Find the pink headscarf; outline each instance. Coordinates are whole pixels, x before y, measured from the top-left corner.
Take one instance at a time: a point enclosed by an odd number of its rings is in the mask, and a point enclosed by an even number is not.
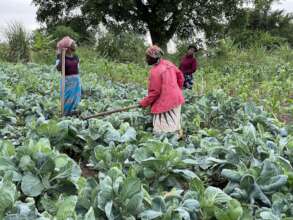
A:
[[[70,48],[75,41],[68,36],[65,37],[57,43],[57,49],[58,53],[61,53],[62,49],[66,49]]]
[[[146,51],[146,54],[151,57],[156,59],[161,58],[162,54],[163,56],[164,54],[163,50],[159,47],[155,45],[152,45],[154,46],[150,46]]]

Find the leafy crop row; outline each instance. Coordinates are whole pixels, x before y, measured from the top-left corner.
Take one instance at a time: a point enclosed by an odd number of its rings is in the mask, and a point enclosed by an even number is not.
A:
[[[178,141],[170,135],[155,138],[151,132],[151,118],[148,113],[140,109],[113,115],[105,118],[83,121],[78,118],[59,118],[58,74],[49,66],[0,64],[0,73],[0,219],[8,220],[13,219],[82,219],[91,220],[96,219],[189,220],[203,219],[234,220],[258,219],[263,220],[293,219],[293,139],[292,126],[286,126],[252,102],[244,102],[237,98],[228,96],[224,91],[218,90],[202,96],[196,96],[190,91],[185,92],[186,100],[183,110],[184,139]],[[145,94],[145,89],[134,85],[115,83],[103,79],[93,72],[83,73],[83,100],[79,107],[84,115],[132,104]]]

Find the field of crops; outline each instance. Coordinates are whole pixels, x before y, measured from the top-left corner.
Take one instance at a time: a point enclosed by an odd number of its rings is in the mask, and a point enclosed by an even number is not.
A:
[[[270,53],[262,49],[253,49],[245,51],[229,48],[226,55],[206,57],[198,55],[199,68],[195,75],[195,83],[194,90],[197,95],[202,95],[207,94],[215,90],[220,89],[231,96],[239,97],[243,101],[252,101],[264,107],[265,110],[271,113],[281,121],[288,124],[293,122],[293,64],[291,61],[293,58],[293,53],[291,49],[286,48],[277,50]],[[140,84],[146,87],[147,77],[148,73],[146,68],[132,63],[126,64],[113,64],[107,60],[98,58],[96,54],[89,49],[82,48],[79,55],[82,59],[82,70],[88,73],[95,73],[102,77],[125,83],[135,83]],[[177,56],[169,58],[175,62],[179,61],[181,57]]]
[[[60,220],[76,219],[81,220],[136,220],[214,220],[293,220],[293,126],[281,122],[272,114],[250,101],[244,102],[250,97],[241,97],[245,93],[238,84],[244,81],[237,74],[232,85],[232,77],[220,78],[218,71],[205,75],[207,84],[209,78],[217,77],[217,82],[233,87],[239,98],[229,93],[228,87],[222,86],[224,90],[210,89],[203,83],[194,89],[198,92],[185,91],[186,103],[183,109],[183,118],[184,138],[178,141],[172,136],[154,137],[151,132],[151,117],[146,110],[140,109],[114,115],[104,118],[84,121],[76,117],[59,118],[59,76],[52,66],[0,64],[0,219],[9,220],[53,219]],[[104,79],[96,73],[94,67],[87,67],[82,74],[83,92],[83,100],[79,107],[83,116],[113,108],[124,107],[135,103],[147,93],[142,86],[114,82]],[[288,104],[292,84],[289,67],[281,66],[272,84],[276,86],[271,94],[278,94],[282,104]],[[247,80],[247,85],[267,76],[264,69],[257,77]],[[231,75],[236,67],[232,67],[224,74]],[[132,72],[130,65],[122,70]],[[197,79],[205,77],[201,72]],[[245,74],[254,77],[251,71]],[[262,99],[264,105],[266,99]]]

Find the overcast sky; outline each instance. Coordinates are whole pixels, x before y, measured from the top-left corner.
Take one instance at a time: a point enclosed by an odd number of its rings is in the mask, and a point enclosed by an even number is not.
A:
[[[14,21],[18,21],[23,23],[27,29],[31,30],[37,27],[38,27],[38,23],[36,21],[36,11],[35,7],[31,4],[31,0],[0,0],[0,30],[9,22]],[[281,4],[273,6],[276,8],[284,9],[289,12],[293,12],[293,0],[283,0]]]

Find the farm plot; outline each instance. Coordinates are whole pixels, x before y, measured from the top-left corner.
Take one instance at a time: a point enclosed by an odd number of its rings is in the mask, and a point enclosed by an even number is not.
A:
[[[58,74],[49,66],[0,64],[0,219],[55,219],[59,220],[72,219],[101,220],[105,219],[180,220],[212,219],[225,220],[249,219],[270,220],[293,219],[293,139],[292,126],[282,124],[269,113],[251,102],[242,102],[237,98],[228,96],[224,91],[216,90],[200,97],[190,92],[185,93],[187,103],[183,109],[184,137],[178,141],[174,136],[154,137],[151,132],[151,118],[146,111],[140,109],[103,118],[84,121],[76,117],[59,118],[59,109]],[[83,100],[79,108],[83,115],[133,104],[145,94],[145,89],[132,85],[115,83],[105,80],[93,73],[83,73]]]

